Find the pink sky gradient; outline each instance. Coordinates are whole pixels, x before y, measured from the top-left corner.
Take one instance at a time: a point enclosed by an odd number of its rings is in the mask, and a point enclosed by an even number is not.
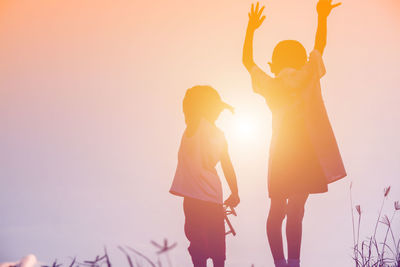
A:
[[[266,185],[268,149],[271,132],[271,115],[262,98],[252,93],[249,76],[241,62],[241,53],[251,1],[201,1],[57,0],[1,0],[0,5],[0,202],[0,262],[15,260],[29,253],[35,254],[40,261],[68,260],[68,256],[93,257],[101,252],[104,244],[114,248],[120,244],[128,244],[152,255],[151,239],[160,240],[166,236],[180,245],[171,255],[177,266],[186,266],[190,261],[183,229],[182,200],[167,193],[175,170],[180,138],[185,126],[181,106],[182,99],[186,89],[197,84],[209,84],[217,89],[225,101],[236,107],[236,116],[224,112],[217,123],[226,134],[237,175],[242,202],[237,210],[239,216],[231,220],[239,235],[227,238],[227,266],[271,266],[272,261],[265,234],[265,223],[269,204]],[[328,194],[311,196],[306,209],[302,255],[303,266],[351,266],[352,237],[348,195],[349,182],[353,180],[354,198],[365,212],[363,235],[368,235],[373,228],[383,188],[391,184],[390,201],[400,199],[400,141],[399,82],[400,6],[397,0],[353,0],[344,2],[330,17],[328,23],[328,41],[324,56],[327,72],[321,83],[328,111],[349,177],[331,185]],[[255,61],[268,72],[267,63],[277,42],[284,39],[297,39],[311,52],[313,45],[317,21],[315,7],[316,1],[265,0],[267,17],[262,27],[255,33]],[[236,117],[252,118],[256,130],[251,137],[238,135],[235,129]],[[111,249],[117,265],[126,264],[123,255]],[[400,234],[400,220],[394,224],[396,234]],[[385,211],[390,212],[391,203]]]

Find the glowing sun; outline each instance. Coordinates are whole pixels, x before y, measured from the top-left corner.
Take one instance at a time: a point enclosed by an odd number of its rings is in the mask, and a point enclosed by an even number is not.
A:
[[[260,132],[260,125],[258,120],[249,114],[245,114],[241,113],[243,114],[235,114],[235,115],[232,122],[232,126],[234,134],[238,139],[251,140],[253,140],[259,136]]]

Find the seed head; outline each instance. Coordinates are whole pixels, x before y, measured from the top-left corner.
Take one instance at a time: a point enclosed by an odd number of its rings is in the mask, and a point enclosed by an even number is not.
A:
[[[355,207],[359,215],[361,216],[361,209],[360,205],[356,205]]]
[[[387,215],[384,215],[381,221],[380,222],[388,226],[390,226],[390,221]]]
[[[396,211],[399,210],[400,210],[400,205],[399,201],[395,201],[394,203],[394,207]]]
[[[390,186],[384,189],[384,197],[387,197],[388,193],[389,194],[391,187]]]

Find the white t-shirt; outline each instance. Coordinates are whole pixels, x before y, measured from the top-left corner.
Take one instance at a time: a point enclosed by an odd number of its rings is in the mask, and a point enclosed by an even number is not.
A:
[[[170,191],[172,194],[184,197],[189,197],[205,201],[221,204],[223,203],[222,186],[220,179],[214,166],[220,161],[222,153],[227,145],[225,137],[222,131],[205,119],[201,119],[199,123],[198,128],[194,135],[189,137],[183,134],[180,147],[178,154],[178,163],[176,171]]]

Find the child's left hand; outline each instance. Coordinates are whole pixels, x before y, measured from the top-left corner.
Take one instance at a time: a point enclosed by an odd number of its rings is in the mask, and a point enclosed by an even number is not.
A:
[[[324,17],[328,17],[332,9],[342,4],[340,3],[332,4],[332,0],[319,0],[319,2],[317,4],[317,9],[318,15]]]
[[[229,198],[225,200],[224,204],[231,207],[235,207],[240,203],[240,199],[238,195],[239,194],[232,194],[228,197]]]

